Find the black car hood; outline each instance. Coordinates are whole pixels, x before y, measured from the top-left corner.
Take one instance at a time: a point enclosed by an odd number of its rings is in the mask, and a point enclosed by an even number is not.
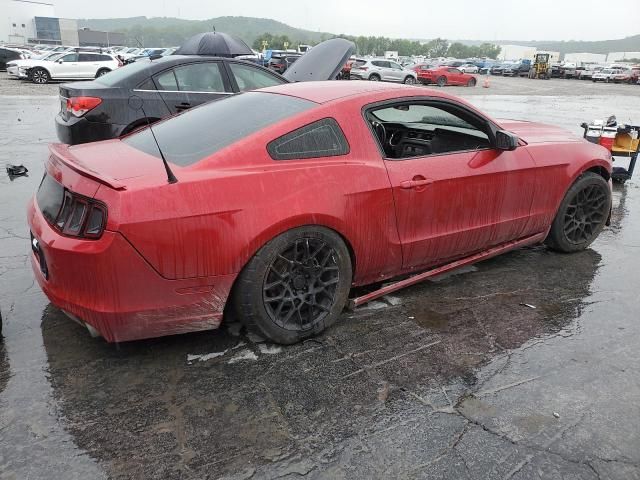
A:
[[[283,75],[290,82],[334,80],[349,58],[355,51],[355,44],[348,40],[340,38],[334,38],[323,42],[315,46],[309,50],[290,66]]]

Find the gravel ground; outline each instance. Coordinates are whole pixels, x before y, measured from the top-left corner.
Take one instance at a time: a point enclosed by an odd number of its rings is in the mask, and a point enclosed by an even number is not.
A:
[[[539,247],[518,250],[436,280],[417,285],[343,315],[336,325],[314,340],[287,347],[268,344],[242,331],[236,323],[225,324],[221,330],[115,345],[96,339],[49,304],[32,277],[25,205],[42,176],[48,142],[55,141],[53,118],[59,108],[54,85],[42,87],[1,79],[0,126],[0,164],[25,163],[30,176],[11,179],[0,169],[0,302],[4,340],[0,342],[0,479],[298,479],[515,479],[640,480],[640,335],[638,286],[640,221],[640,191],[635,180],[615,188],[612,224],[586,252],[564,256]],[[579,122],[613,113],[638,120],[640,89],[634,86],[496,78],[488,89],[449,88],[495,117],[511,117],[549,122],[579,132]],[[19,95],[6,95],[4,84],[26,89]],[[547,89],[537,94],[513,94],[526,87]],[[587,95],[576,94],[577,87],[594,90]]]

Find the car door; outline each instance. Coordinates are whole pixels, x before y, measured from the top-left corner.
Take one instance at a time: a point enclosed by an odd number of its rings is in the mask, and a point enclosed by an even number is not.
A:
[[[78,58],[78,53],[72,52],[74,53],[69,53],[63,56],[49,66],[50,73],[52,78],[77,78],[78,72],[80,68]]]
[[[385,104],[372,112],[382,124],[409,125],[416,136],[423,135],[428,139],[423,144],[435,149],[434,142],[446,131],[455,136],[460,132],[471,135],[472,145],[477,141],[482,147],[471,148],[469,143],[439,142],[447,147],[444,153],[442,147],[432,153],[426,150],[408,149],[413,155],[389,154],[388,147],[383,155],[393,191],[399,236],[403,251],[403,264],[405,269],[419,269],[447,262],[528,235],[527,224],[533,200],[534,186],[530,176],[535,164],[526,150],[502,151],[492,147],[492,128],[489,121],[456,102],[428,99]],[[380,143],[379,137],[374,135],[376,141]]]
[[[457,68],[449,68],[447,69],[448,75],[447,73],[448,79],[448,83],[452,85],[460,85],[464,83],[464,74]]]
[[[404,79],[404,72],[402,66],[397,63],[393,62],[389,61],[391,62],[388,62],[390,67],[390,77],[393,81],[398,82],[402,82]]]
[[[199,62],[178,66],[155,75],[153,79],[160,94],[171,112],[176,113],[188,109],[206,102],[218,99],[233,93],[225,71],[221,66],[221,61],[212,61],[210,62]]]
[[[94,78],[99,66],[98,59],[99,55],[91,53],[78,53],[78,71],[77,78]]]

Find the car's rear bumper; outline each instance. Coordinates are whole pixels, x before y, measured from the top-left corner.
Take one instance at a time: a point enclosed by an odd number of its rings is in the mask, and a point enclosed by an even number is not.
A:
[[[161,277],[120,233],[107,231],[97,240],[85,240],[63,236],[49,226],[33,199],[28,205],[28,221],[33,235],[31,261],[36,280],[51,302],[74,318],[89,325],[109,342],[120,342],[217,328],[221,323],[225,303],[236,275],[170,280]]]
[[[125,128],[124,125],[96,122],[92,122],[83,117],[78,118],[73,116],[66,120],[59,114],[55,117],[56,130],[58,139],[63,143],[72,145],[110,139],[117,138]]]

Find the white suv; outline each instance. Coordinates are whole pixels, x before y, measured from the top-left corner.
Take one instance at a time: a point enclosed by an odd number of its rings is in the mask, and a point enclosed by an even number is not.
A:
[[[54,61],[37,61],[30,65],[23,68],[25,75],[35,83],[42,84],[48,83],[51,80],[72,80],[93,79],[105,74],[121,66],[121,62],[112,55],[103,53],[87,52],[69,52]]]
[[[350,79],[364,79],[372,81],[381,81],[396,82],[408,84],[415,84],[417,81],[417,75],[415,71],[403,68],[401,65],[395,62],[383,59],[373,59],[369,60],[356,60],[352,65],[350,72]]]

